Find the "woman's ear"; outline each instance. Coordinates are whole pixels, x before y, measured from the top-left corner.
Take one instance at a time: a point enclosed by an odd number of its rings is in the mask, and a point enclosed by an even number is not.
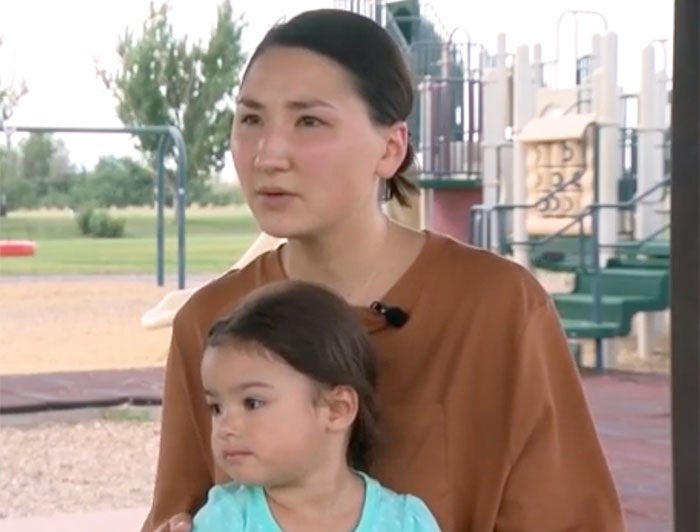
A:
[[[408,127],[406,122],[399,122],[391,126],[385,127],[385,131],[384,140],[385,142],[383,154],[377,164],[376,173],[381,178],[388,179],[394,176],[401,165],[406,155],[408,147]]]
[[[327,411],[327,427],[330,432],[343,432],[350,428],[356,419],[359,407],[359,400],[357,392],[350,386],[339,385],[322,392],[321,402],[325,407]]]

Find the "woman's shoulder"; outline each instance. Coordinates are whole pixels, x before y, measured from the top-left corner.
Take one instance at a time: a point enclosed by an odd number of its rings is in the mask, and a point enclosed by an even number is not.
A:
[[[280,278],[282,275],[275,250],[264,253],[241,269],[232,269],[205,284],[195,291],[185,304],[180,308],[175,317],[175,325],[184,322],[191,324],[205,322],[209,324],[216,318],[233,309],[238,301],[254,289],[267,283]]]
[[[526,271],[523,267],[509,258],[485,249],[476,247],[470,244],[459,241],[450,236],[427,231],[429,245],[426,250],[430,257],[438,267],[460,269],[464,268],[473,269],[486,267],[495,268],[497,272],[507,271],[517,275]]]
[[[545,290],[533,274],[526,268],[508,257],[458,241],[450,237],[434,233],[428,233],[430,245],[427,251],[430,265],[426,272],[434,288],[454,291],[457,286],[473,295],[480,293],[511,298],[519,296],[543,302],[547,296]]]

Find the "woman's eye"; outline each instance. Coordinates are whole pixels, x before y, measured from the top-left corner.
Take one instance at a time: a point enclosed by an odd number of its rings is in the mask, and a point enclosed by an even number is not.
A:
[[[308,127],[316,127],[322,125],[323,123],[321,120],[315,117],[309,116],[304,116],[299,119],[298,123],[303,126]]]
[[[212,416],[216,416],[220,414],[221,412],[220,405],[216,403],[211,403],[209,404],[208,405],[209,409]]]
[[[255,125],[259,124],[261,120],[259,116],[254,114],[246,114],[242,115],[239,121],[243,124],[248,125]]]
[[[248,398],[244,399],[244,407],[248,410],[256,410],[264,406],[264,401],[254,398]]]

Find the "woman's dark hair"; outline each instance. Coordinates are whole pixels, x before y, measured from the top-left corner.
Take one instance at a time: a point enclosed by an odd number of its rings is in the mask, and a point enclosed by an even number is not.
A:
[[[320,9],[305,12],[269,30],[254,52],[244,74],[243,79],[251,66],[262,53],[272,47],[291,47],[302,48],[319,54],[336,62],[352,75],[358,93],[368,107],[371,119],[376,125],[390,126],[407,119],[412,109],[414,96],[411,75],[399,47],[382,27],[367,17],[344,10],[332,9]],[[388,181],[387,199],[395,198],[403,206],[409,205],[408,195],[417,192],[416,184],[405,175],[415,162],[414,150],[409,141],[405,157],[395,174]]]
[[[347,459],[352,467],[363,470],[368,467],[376,430],[376,407],[375,403],[376,375],[374,351],[364,327],[355,312],[344,300],[318,285],[296,281],[283,281],[255,290],[228,316],[217,321],[210,330],[207,345],[214,347],[240,342],[259,345],[317,383],[332,387],[342,385],[352,387],[358,395],[358,414],[351,431]]]

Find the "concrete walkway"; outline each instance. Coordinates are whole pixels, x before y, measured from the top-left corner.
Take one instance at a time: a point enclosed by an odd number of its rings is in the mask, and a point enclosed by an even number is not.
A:
[[[0,520],[0,532],[111,532],[138,532],[148,511],[146,507],[129,509],[73,514],[63,514],[54,516],[23,518]]]

